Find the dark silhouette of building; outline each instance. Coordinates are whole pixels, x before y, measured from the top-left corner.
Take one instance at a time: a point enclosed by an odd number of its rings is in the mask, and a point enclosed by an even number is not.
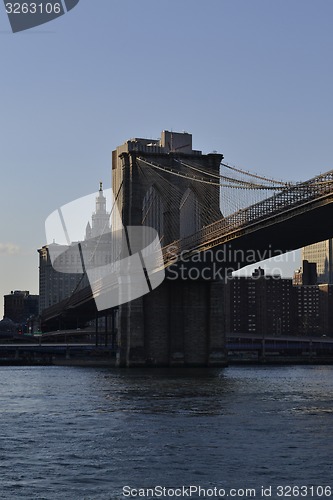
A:
[[[294,273],[293,283],[294,285],[294,303],[295,333],[302,335],[310,335],[314,336],[323,335],[328,335],[333,336],[333,285],[328,283],[319,283],[323,278],[323,274],[318,279],[317,272],[317,262],[311,262],[303,260],[301,268]],[[320,244],[310,246],[319,254],[322,249],[323,255],[328,242],[321,242]]]
[[[333,336],[333,285],[327,284],[318,285],[319,291],[319,297],[320,319],[320,331],[322,335]]]
[[[333,239],[331,238],[308,246],[302,249],[302,259],[312,263],[316,263],[317,267],[317,273],[318,275],[317,280],[318,284],[333,284]]]
[[[302,285],[294,287],[294,306],[295,328],[295,333],[301,335],[306,335],[317,336],[321,335],[320,303],[319,296],[319,285]]]
[[[30,295],[29,291],[14,290],[9,294],[4,296],[4,318],[7,318],[11,320],[15,323],[20,324],[26,323],[29,318],[33,316],[38,316],[39,295]]]
[[[295,270],[293,281],[293,285],[316,285],[318,280],[317,273],[317,264],[314,262],[310,262],[306,260],[302,260],[302,267],[296,271]]]
[[[7,336],[12,337],[12,335],[16,333],[17,329],[17,327],[15,323],[10,319],[8,318],[4,318],[4,319],[0,321],[0,334],[3,338],[3,336]]]
[[[293,329],[292,314],[292,300],[293,288],[291,279],[283,279],[278,275],[266,275],[263,269],[259,267],[253,273],[251,277],[235,277],[229,278],[225,286],[225,302],[226,324],[226,332],[252,333],[261,335],[268,334],[274,335],[291,334]]]
[[[310,262],[304,259],[303,264],[303,285],[313,285],[317,284],[317,264],[314,262]]]
[[[279,335],[328,336],[333,336],[333,285],[326,284],[308,284],[315,281],[315,267],[306,262],[303,268],[308,275],[302,280],[307,284],[292,285],[292,279],[284,279],[279,276],[267,276],[260,267],[254,271],[251,277],[230,277],[225,286],[225,315],[226,333],[248,333],[262,335]]]

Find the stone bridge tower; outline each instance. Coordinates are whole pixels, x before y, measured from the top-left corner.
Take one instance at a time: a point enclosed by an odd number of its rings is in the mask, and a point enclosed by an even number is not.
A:
[[[203,155],[200,151],[192,150],[192,134],[163,131],[160,140],[134,138],[127,141],[112,153],[112,181],[115,200],[124,226],[144,225],[153,227],[158,231],[162,247],[172,247],[173,242],[188,237],[203,227],[221,218],[219,186],[213,183],[197,183],[192,177],[200,177],[200,168],[218,175],[222,154]],[[176,271],[171,276],[167,277],[159,287],[143,297],[119,306],[118,317],[118,342],[119,348],[117,363],[121,366],[133,366],[152,365],[161,366],[184,365],[225,365],[223,321],[223,282],[199,278],[194,280],[179,278]],[[114,230],[120,221],[113,220]]]

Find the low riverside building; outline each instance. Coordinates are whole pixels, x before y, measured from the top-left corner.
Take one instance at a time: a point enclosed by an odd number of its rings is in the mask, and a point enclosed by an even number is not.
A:
[[[315,281],[313,271],[311,269],[310,280],[302,270],[303,278],[299,281],[293,280],[276,276],[265,275],[264,270],[259,267],[250,277],[230,277],[225,285],[225,324],[227,333],[247,333],[260,335],[294,335],[319,337],[324,335],[333,337],[333,285],[325,284],[301,284]]]
[[[244,276],[230,277],[225,286],[226,327],[226,332],[235,333],[248,333],[261,335],[265,334],[280,335],[290,334],[293,332],[292,311],[292,300],[293,288],[291,279],[284,279],[279,275],[266,275],[263,269],[258,267],[249,278]]]
[[[11,320],[17,324],[24,324],[32,317],[38,317],[38,313],[39,295],[30,295],[29,291],[14,290],[9,294],[4,296],[4,317]]]

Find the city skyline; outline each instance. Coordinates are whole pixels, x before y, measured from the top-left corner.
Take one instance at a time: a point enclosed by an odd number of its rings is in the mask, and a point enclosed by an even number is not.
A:
[[[333,9],[328,1],[321,2],[321,10],[310,1],[279,5],[260,1],[252,3],[211,1],[209,8],[199,1],[196,5],[170,1],[168,10],[156,8],[155,2],[145,0],[134,5],[128,1],[116,3],[101,0],[97,6],[83,0],[72,12],[46,26],[13,36],[3,9],[0,19],[2,74],[0,159],[3,173],[1,207],[3,225],[0,246],[1,277],[0,292],[2,296],[16,289],[38,293],[38,249],[45,244],[44,221],[51,212],[60,206],[94,191],[96,185],[101,179],[107,189],[111,184],[111,151],[133,136],[157,138],[162,130],[187,130],[193,134],[194,147],[207,153],[215,150],[222,153],[228,162],[265,175],[293,181],[304,180],[331,168],[330,134],[332,129],[330,92],[333,74],[328,64],[332,40],[329,22]],[[300,262],[291,262],[289,277]],[[124,18],[126,23],[114,21]]]

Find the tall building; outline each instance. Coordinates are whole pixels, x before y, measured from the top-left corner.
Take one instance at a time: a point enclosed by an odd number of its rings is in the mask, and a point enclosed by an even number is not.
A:
[[[306,260],[310,263],[316,263],[318,280],[318,284],[333,284],[333,238],[327,240],[310,245],[302,249],[302,260]]]
[[[54,305],[69,297],[73,292],[83,276],[81,262],[78,258],[76,248],[71,252],[71,246],[69,249],[65,246],[53,243],[50,245],[46,245],[38,249],[39,257],[39,315],[45,309]],[[59,272],[55,270],[52,264],[50,256],[50,246],[53,254],[56,250],[60,254],[66,250],[66,257],[60,255],[59,259],[67,259],[64,265],[68,264],[68,267],[72,270],[75,263],[77,266],[77,272]]]
[[[106,205],[106,198],[103,193],[103,189],[102,182],[100,182],[100,186],[98,194],[96,198],[96,209],[92,216],[92,224],[88,221],[86,229],[86,235],[85,239],[88,240],[92,238],[98,237],[109,232],[110,230],[110,213],[107,212]]]
[[[111,251],[106,251],[106,246],[110,244],[110,215],[107,211],[106,206],[106,199],[103,193],[102,183],[100,183],[98,194],[95,201],[96,208],[91,218],[91,223],[87,220],[85,240],[80,243],[80,251],[78,251],[78,242],[74,242],[70,245],[60,245],[55,242],[38,249],[39,257],[39,294],[40,298],[39,313],[41,314],[43,310],[54,305],[71,296],[78,286],[88,286],[89,284],[87,277],[83,271],[87,263],[96,266],[107,264],[106,259],[109,255]],[[55,270],[51,260],[50,253],[54,261],[55,256],[58,255],[57,260],[58,266],[63,272]],[[82,262],[82,255],[86,258],[87,262]],[[106,238],[100,239],[100,235],[106,235]]]

